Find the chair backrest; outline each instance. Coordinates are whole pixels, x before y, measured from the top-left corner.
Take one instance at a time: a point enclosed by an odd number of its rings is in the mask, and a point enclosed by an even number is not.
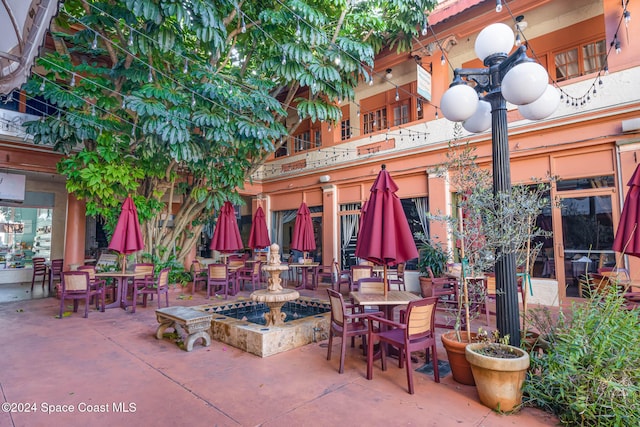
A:
[[[339,263],[334,259],[333,263],[336,275],[337,275],[339,279],[341,275],[341,269],[340,271]]]
[[[357,283],[359,279],[371,277],[373,274],[373,267],[365,265],[355,265],[351,267],[351,277],[353,283]]]
[[[413,301],[408,304],[406,313],[407,325],[406,333],[409,339],[410,340],[419,338],[434,334],[435,326],[435,316],[437,303],[439,298],[436,296]]]
[[[109,254],[105,253],[100,255],[96,263],[96,267],[99,269],[104,269],[105,267],[116,266],[117,266],[118,262],[118,256],[114,254]]]
[[[397,278],[400,279],[404,279],[405,265],[405,263],[401,263],[397,265]]]
[[[198,259],[192,261],[191,270],[192,273],[195,277],[195,275],[199,275],[203,270],[202,265]]]
[[[235,259],[233,260],[229,260],[228,265],[233,268],[238,267],[242,268],[245,264],[244,260],[240,259]]]
[[[91,280],[95,279],[96,270],[96,266],[90,265],[80,265],[82,266],[78,266],[77,271],[81,271],[85,272],[89,275],[89,279]]]
[[[384,283],[383,278],[379,277],[365,277],[367,278],[362,278],[358,280],[357,285],[358,283],[358,290],[360,293],[375,294],[384,294]]]
[[[340,326],[344,325],[345,314],[344,301],[342,294],[332,289],[327,289],[329,297],[331,308],[331,321],[336,324]]]
[[[258,277],[261,273],[261,267],[262,263],[259,261],[255,261],[253,264],[253,275],[258,275]]]
[[[63,269],[64,263],[63,259],[55,259],[51,261],[51,273],[55,275],[60,275]]]
[[[427,273],[429,277],[429,278],[434,279],[435,277],[435,276],[430,266],[427,266],[426,269]]]
[[[63,292],[85,292],[89,290],[90,280],[89,273],[86,271],[70,271],[62,273],[62,286]]]
[[[208,276],[209,280],[228,280],[227,264],[221,264],[213,263],[208,265]]]
[[[148,275],[153,275],[154,273],[154,264],[152,263],[136,263],[134,267],[134,272],[137,273],[145,273]]]
[[[156,284],[158,288],[159,289],[163,288],[168,287],[169,282],[169,278],[170,268],[168,267],[163,269],[158,273],[158,276]]]
[[[33,259],[32,257],[32,262],[34,271],[44,271],[46,268],[46,264],[45,266],[46,259],[42,257],[34,257]]]

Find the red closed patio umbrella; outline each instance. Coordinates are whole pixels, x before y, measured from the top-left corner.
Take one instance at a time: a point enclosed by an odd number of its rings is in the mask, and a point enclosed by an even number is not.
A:
[[[368,204],[368,200],[366,200],[362,205],[359,219],[358,232],[358,236],[362,235],[361,234],[362,227],[364,223],[364,219],[367,211]],[[359,248],[361,244],[362,240],[362,239],[358,238],[356,242],[356,253],[359,252]]]
[[[303,252],[306,259],[306,252],[315,250],[316,248],[312,219],[311,218],[309,209],[304,201],[299,208],[296,217],[292,239],[291,248]]]
[[[110,242],[108,248],[124,255],[130,254],[138,251],[144,248],[144,243],[138,218],[137,210],[132,198],[129,195],[124,201],[122,206],[120,215]],[[123,263],[123,273],[126,268],[126,257]]]
[[[257,209],[252,222],[248,244],[249,247],[254,250],[257,249],[263,249],[267,247],[271,244],[267,229],[266,221],[264,211],[260,205]]]
[[[625,199],[621,216],[612,247],[615,251],[637,257],[640,257],[640,232],[638,228],[640,220],[640,165],[638,165],[627,185],[630,187]]]
[[[386,295],[388,289],[386,268],[418,257],[418,252],[400,200],[396,194],[398,188],[383,164],[382,168],[371,188],[371,195],[366,207],[366,212],[363,217],[355,255],[384,267],[384,290]]]
[[[220,211],[216,224],[210,245],[210,249],[215,250],[224,254],[232,253],[244,249],[237,222],[233,205],[229,201],[225,202]]]

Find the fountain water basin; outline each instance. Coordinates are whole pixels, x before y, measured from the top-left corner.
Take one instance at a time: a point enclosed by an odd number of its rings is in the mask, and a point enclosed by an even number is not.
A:
[[[328,336],[330,317],[330,305],[328,301],[320,300],[316,298],[301,297],[288,304],[298,304],[310,313],[316,313],[297,319],[292,316],[288,321],[279,326],[267,326],[251,322],[245,319],[232,317],[226,314],[237,310],[251,309],[263,303],[245,299],[240,299],[236,301],[226,301],[191,307],[193,309],[213,313],[210,333],[213,340],[219,341],[260,357],[266,357],[316,342],[326,340]]]
[[[240,300],[230,303],[223,303],[192,307],[194,309],[214,313],[211,329],[211,337],[215,340],[220,341],[261,357],[265,357],[329,338],[330,303],[312,298],[301,298],[297,290],[282,288],[280,274],[289,267],[280,263],[279,248],[278,244],[271,244],[269,263],[262,268],[270,275],[267,288],[255,291],[251,295],[251,300]],[[226,313],[257,309],[257,305],[266,304],[270,311],[264,314],[265,325],[256,324],[241,318],[239,319],[224,315]],[[318,314],[292,320],[286,319],[286,315],[281,308],[290,301],[300,305],[300,311],[315,312]]]

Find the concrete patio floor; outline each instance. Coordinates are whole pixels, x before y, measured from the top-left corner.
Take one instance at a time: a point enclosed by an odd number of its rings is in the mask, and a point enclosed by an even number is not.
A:
[[[139,307],[135,315],[118,308],[101,313],[92,308],[87,319],[82,318],[83,307],[68,317],[56,319],[60,302],[55,297],[0,302],[1,341],[0,388],[3,401],[26,406],[31,412],[0,413],[0,426],[90,426],[147,425],[176,426],[324,426],[357,425],[384,426],[393,425],[444,426],[541,426],[558,425],[555,417],[533,408],[525,408],[517,414],[506,416],[493,412],[479,403],[475,387],[460,385],[447,374],[438,385],[431,376],[414,372],[415,395],[407,394],[406,373],[391,361],[385,373],[377,362],[372,382],[365,379],[366,363],[359,349],[348,348],[344,374],[338,374],[340,340],[336,340],[332,360],[326,361],[327,340],[266,358],[260,358],[216,341],[206,348],[197,343],[192,352],[185,352],[168,340],[156,340],[155,300],[148,308]],[[208,301],[198,292],[192,300],[179,299],[180,291],[173,290],[169,297],[172,305],[200,305]],[[302,291],[301,294],[326,299],[326,290],[322,287],[317,291]],[[439,358],[447,360],[439,340]],[[62,411],[73,408],[73,413]]]

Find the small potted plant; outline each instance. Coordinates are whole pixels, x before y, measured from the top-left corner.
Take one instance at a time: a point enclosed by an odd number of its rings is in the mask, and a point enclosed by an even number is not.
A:
[[[465,349],[467,360],[470,364],[480,400],[486,406],[496,411],[509,412],[518,408],[522,401],[522,391],[530,361],[529,354],[521,348],[509,345],[509,339],[508,335],[501,338],[496,330],[490,336],[486,331],[480,330],[478,334],[480,342],[468,344]]]
[[[448,254],[439,242],[433,242],[422,233],[418,232],[414,236],[422,242],[419,251],[418,268],[420,273],[419,280],[422,296],[427,297],[432,295],[432,282],[429,270],[433,276],[437,278],[442,276],[445,272],[446,264],[449,258]]]

